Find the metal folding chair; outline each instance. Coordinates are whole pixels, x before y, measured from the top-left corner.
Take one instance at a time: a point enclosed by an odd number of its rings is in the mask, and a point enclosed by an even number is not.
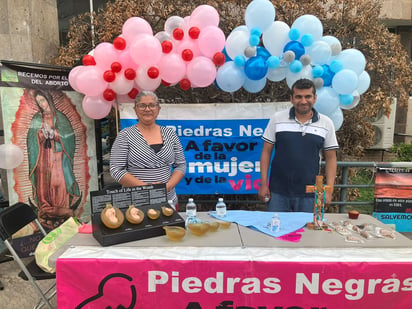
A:
[[[43,289],[37,284],[37,280],[55,279],[55,274],[45,272],[37,266],[34,256],[29,262],[24,263],[22,259],[14,249],[12,245],[12,235],[31,222],[35,222],[44,236],[47,236],[46,232],[38,220],[35,213],[31,207],[24,203],[17,203],[0,211],[0,236],[6,246],[16,262],[17,262],[21,270],[19,277],[30,282],[39,296],[39,301],[34,308],[42,308],[44,305],[51,309],[54,307],[50,303],[50,299],[56,294],[55,281],[53,283],[49,288]]]

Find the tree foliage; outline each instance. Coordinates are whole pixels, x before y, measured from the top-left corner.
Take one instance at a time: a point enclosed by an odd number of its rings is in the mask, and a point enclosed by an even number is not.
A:
[[[365,55],[367,62],[366,70],[371,77],[371,85],[368,91],[361,96],[360,104],[352,110],[344,110],[344,123],[337,133],[343,155],[360,156],[373,142],[374,133],[370,121],[381,112],[389,113],[391,100],[396,97],[399,106],[406,106],[412,89],[412,66],[410,60],[397,35],[391,33],[379,20],[381,1],[377,0],[272,0],[276,10],[276,19],[291,25],[296,18],[305,14],[316,15],[322,22],[325,35],[332,35],[338,38],[342,44],[343,49],[356,48]],[[54,59],[54,63],[63,66],[72,66],[79,62],[82,56],[91,51],[94,47],[92,43],[110,42],[121,33],[124,22],[130,17],[138,16],[143,18],[151,24],[154,33],[161,31],[167,18],[174,15],[183,17],[189,15],[199,5],[208,4],[216,8],[220,16],[220,27],[227,37],[231,30],[240,25],[245,24],[244,17],[245,10],[250,1],[242,0],[195,0],[191,1],[173,0],[166,1],[152,0],[114,0],[93,14],[94,37],[92,37],[90,13],[86,13],[71,19],[68,37],[69,43],[59,49],[59,56]],[[242,90],[232,93],[226,93],[217,89],[214,85],[202,89],[198,88],[183,91],[178,86],[170,87],[159,87],[157,93],[166,102],[182,103],[191,102],[272,102],[289,100],[288,88],[285,82],[269,82],[264,90],[257,94],[252,94]]]

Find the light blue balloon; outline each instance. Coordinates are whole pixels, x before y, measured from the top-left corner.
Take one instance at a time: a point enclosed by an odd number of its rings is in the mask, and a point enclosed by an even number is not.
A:
[[[268,0],[252,0],[247,7],[245,13],[245,22],[248,29],[258,28],[262,32],[266,31],[272,24],[274,22],[276,13],[275,8],[272,3]]]
[[[280,63],[280,58],[276,56],[270,56],[266,61],[267,65],[269,69],[277,69],[275,68],[279,67]]]
[[[368,89],[370,85],[370,78],[369,74],[365,71],[364,71],[359,75],[358,80],[358,86],[357,91],[358,91],[360,95],[366,92]]]
[[[335,74],[332,80],[332,88],[339,94],[351,94],[357,88],[358,84],[358,78],[357,74],[353,71],[348,69],[344,69]]]
[[[295,41],[297,41],[300,37],[300,30],[295,28],[291,28],[288,34],[288,35],[290,39],[290,40]]]
[[[341,94],[340,96],[339,94],[340,106],[346,106],[352,104],[353,100],[354,99],[352,94]]]
[[[316,16],[307,14],[308,15],[303,15],[297,18],[293,23],[291,27],[292,28],[294,28],[299,29],[302,36],[306,34],[311,34],[313,37],[314,41],[315,41],[319,40],[322,36],[323,32],[323,27],[321,22]]]
[[[243,83],[243,88],[248,92],[253,93],[257,93],[261,91],[265,87],[267,80],[267,78],[266,77],[259,80],[253,80],[246,78],[244,85]]]
[[[216,82],[219,88],[227,92],[234,92],[240,89],[246,80],[246,76],[243,70],[235,65],[233,61],[229,61],[225,63],[218,69],[216,77]]]
[[[366,64],[366,60],[363,54],[363,53],[356,49],[347,49],[340,52],[336,57],[336,59],[341,61],[343,66],[343,69],[349,69],[353,71],[358,75],[359,75],[364,71]]]
[[[259,28],[255,27],[256,28],[251,29],[250,34],[253,35],[260,37],[262,34],[261,30]]]
[[[289,65],[289,70],[294,73],[297,73],[301,71],[303,67],[302,63],[298,60],[296,60],[292,61]]]
[[[332,56],[336,56],[337,55],[342,51],[342,47],[340,42],[337,38],[333,36],[328,35],[322,37],[321,40],[326,42],[331,47],[332,55]]]
[[[323,75],[324,71],[323,67],[319,65],[317,65],[313,67],[312,72],[314,78],[321,77]]]
[[[315,65],[320,64],[318,65],[326,64],[331,56],[332,52],[330,46],[325,42],[320,40],[315,42],[312,45],[306,49],[306,53],[311,57],[311,63]]]
[[[234,62],[237,67],[244,67],[246,61],[244,56],[240,55],[239,55],[235,57]]]
[[[252,46],[257,46],[260,42],[260,37],[256,35],[251,35],[249,39],[249,44]]]
[[[311,46],[314,42],[313,35],[309,34],[306,34],[302,36],[301,41],[302,45],[306,47],[307,47]]]
[[[332,113],[335,109],[339,107],[339,97],[335,90],[330,87],[323,87],[317,90],[317,98],[316,102],[314,106],[317,111],[323,114],[328,115]]]
[[[360,96],[358,92],[358,91],[355,90],[351,95],[340,95],[340,97],[343,96],[351,96],[353,101],[347,104],[343,104],[341,100],[340,107],[342,109],[347,110],[355,108],[359,103],[360,101]]]
[[[334,59],[334,61],[333,59],[329,65],[330,70],[335,73],[336,73],[343,69],[343,65],[341,61],[336,59]]]
[[[336,131],[337,131],[341,128],[344,119],[342,110],[339,108],[335,109],[330,115],[326,115],[332,120],[335,130]]]

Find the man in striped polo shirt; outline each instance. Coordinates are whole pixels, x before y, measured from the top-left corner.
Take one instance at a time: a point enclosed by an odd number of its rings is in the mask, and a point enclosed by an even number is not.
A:
[[[271,117],[263,135],[264,144],[260,160],[261,176],[261,184],[258,194],[259,199],[266,202],[268,211],[281,212],[313,212],[314,200],[314,193],[306,193],[306,185],[314,185],[316,176],[320,173],[320,166],[323,153],[326,164],[326,184],[333,188],[337,165],[336,151],[339,147],[337,141],[333,123],[330,118],[317,112],[313,107],[316,101],[316,90],[312,81],[308,79],[298,79],[291,88],[291,102],[293,106],[288,110],[277,112]],[[330,204],[333,190],[326,194],[325,204]],[[272,161],[272,151],[274,154]]]

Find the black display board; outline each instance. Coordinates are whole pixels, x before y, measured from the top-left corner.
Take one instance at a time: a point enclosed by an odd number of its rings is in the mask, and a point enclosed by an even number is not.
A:
[[[92,215],[93,237],[103,246],[111,245],[148,238],[165,235],[164,226],[185,226],[184,220],[176,211],[170,216],[163,215],[161,211],[161,206],[168,206],[167,201],[166,188],[165,184],[153,184],[153,185],[116,189],[90,192]],[[101,218],[101,213],[107,203],[111,203],[115,207],[119,208],[123,212],[126,218],[126,212],[131,204],[143,211],[145,215],[144,220],[139,224],[131,224],[125,219],[122,225],[116,229],[110,229],[103,225]],[[160,210],[161,214],[159,218],[154,220],[147,217],[147,212],[150,209]]]

